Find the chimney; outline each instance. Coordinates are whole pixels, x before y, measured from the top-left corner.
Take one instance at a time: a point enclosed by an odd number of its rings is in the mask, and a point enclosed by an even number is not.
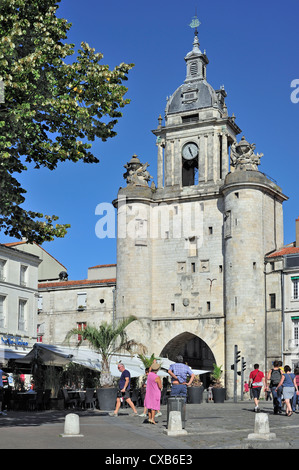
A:
[[[295,246],[298,247],[299,247],[299,216],[296,220],[296,239]]]

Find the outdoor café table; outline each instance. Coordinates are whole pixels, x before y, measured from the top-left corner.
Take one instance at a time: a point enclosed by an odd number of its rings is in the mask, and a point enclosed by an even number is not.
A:
[[[80,393],[86,394],[85,393],[87,392],[84,390],[67,390],[68,395],[70,400],[75,399],[76,401],[76,407],[80,406],[81,405],[82,407],[82,402],[86,401],[85,400],[85,397],[82,401],[82,394],[80,397]]]
[[[81,392],[81,390],[67,390],[67,392],[71,399],[72,398],[79,398],[79,392]]]

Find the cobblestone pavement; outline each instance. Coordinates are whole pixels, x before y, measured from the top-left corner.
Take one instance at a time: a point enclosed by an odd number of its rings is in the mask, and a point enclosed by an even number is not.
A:
[[[146,419],[132,416],[131,409],[122,409],[118,417],[110,417],[108,413],[102,410],[88,411],[69,410],[64,411],[22,412],[8,412],[7,416],[0,416],[0,449],[128,449],[147,449],[184,451],[199,449],[237,449],[254,448],[299,449],[299,412],[295,413],[290,417],[273,414],[272,402],[260,402],[261,412],[267,413],[269,421],[270,432],[276,434],[276,439],[271,441],[247,440],[248,435],[254,432],[254,426],[256,415],[253,410],[253,405],[252,401],[236,402],[228,401],[223,404],[206,403],[198,404],[188,404],[186,408],[186,427],[187,435],[175,436],[167,436],[167,406],[161,406],[162,416],[157,419],[158,425],[149,424]],[[73,412],[79,416],[80,432],[84,437],[60,437],[64,432],[65,415]],[[143,409],[139,408],[137,412],[141,413]]]

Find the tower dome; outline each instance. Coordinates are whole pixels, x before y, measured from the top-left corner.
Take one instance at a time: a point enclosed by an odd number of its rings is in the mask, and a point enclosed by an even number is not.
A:
[[[199,47],[200,46],[198,38],[197,30],[196,29],[193,44],[193,49],[185,56],[186,66],[186,78],[184,82],[173,94],[168,101],[166,109],[166,115],[171,114],[211,107],[218,107],[222,109],[224,102],[223,98],[227,95],[224,90],[216,91],[214,89],[206,80],[206,67],[209,61],[205,53],[202,53]]]

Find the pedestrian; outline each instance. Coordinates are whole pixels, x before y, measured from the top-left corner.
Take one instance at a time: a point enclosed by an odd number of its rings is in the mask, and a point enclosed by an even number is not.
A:
[[[284,372],[285,372],[282,376],[281,380],[277,388],[280,386],[284,387],[283,388],[283,395],[286,405],[286,416],[291,416],[293,413],[291,404],[295,391],[298,392],[298,387],[296,381],[295,376],[296,375],[291,372],[291,369],[287,364],[284,368]]]
[[[260,411],[259,404],[260,395],[262,387],[266,388],[265,377],[263,372],[259,370],[259,364],[255,364],[254,366],[254,370],[250,372],[249,379],[249,386],[251,387],[253,399],[254,399],[255,407],[254,412],[259,412]]]
[[[282,375],[282,373],[279,364],[279,360],[278,362],[277,360],[273,362],[273,368],[268,372],[267,381],[270,385],[267,385],[267,390],[272,392],[273,402],[274,414],[277,414],[282,412],[282,386],[278,387],[278,385],[280,382]]]
[[[265,395],[265,399],[266,401],[270,400],[271,402],[272,398],[271,394],[270,389],[269,391],[266,387],[264,390]]]
[[[2,364],[0,364],[0,415],[6,415],[6,411],[4,410],[2,410],[2,405],[4,398],[3,380],[3,375],[6,376],[8,375],[2,370]]]
[[[155,417],[156,411],[160,410],[161,395],[162,385],[161,378],[157,375],[157,371],[160,369],[160,365],[155,361],[149,368],[149,373],[147,379],[147,384],[144,405],[148,410],[148,414],[149,416],[148,421],[152,424],[156,424]]]
[[[299,408],[299,393],[297,393],[295,392],[293,397],[292,404],[292,409],[294,413],[296,410],[296,406],[297,404]],[[296,367],[294,371],[296,383],[299,390],[299,367]]]
[[[111,416],[116,417],[118,416],[118,412],[121,405],[121,400],[125,400],[125,401],[133,410],[133,416],[138,416],[138,414],[134,404],[131,400],[130,395],[130,382],[131,378],[130,373],[127,369],[126,371],[124,364],[120,363],[118,365],[118,369],[121,373],[118,386],[119,388],[116,401],[116,407],[113,413],[109,413],[110,415]]]
[[[208,392],[208,401],[213,401],[213,394],[212,390],[213,388],[212,384],[210,384],[207,390]]]
[[[179,354],[176,359],[176,363],[170,365],[168,372],[170,374],[172,383],[171,391],[170,395],[171,397],[175,396],[179,396],[184,397],[186,402],[187,394],[187,386],[190,386],[194,379],[194,374],[191,369],[187,365],[183,363],[183,357]],[[188,374],[190,377],[187,383],[187,378]]]

